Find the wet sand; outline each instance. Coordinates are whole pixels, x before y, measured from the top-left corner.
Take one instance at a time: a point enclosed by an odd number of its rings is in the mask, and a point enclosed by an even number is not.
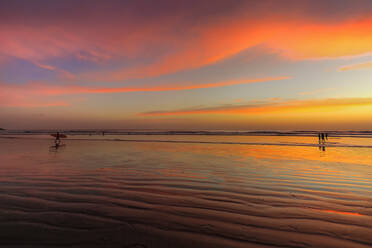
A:
[[[225,144],[219,139],[208,136],[187,139],[205,141],[205,143],[132,142],[85,139],[65,140],[66,146],[57,150],[49,148],[53,140],[28,138],[0,139],[0,245],[6,247],[194,247],[372,247],[372,149],[356,147],[329,147],[323,151],[314,146],[280,145],[276,140],[273,145],[237,145],[236,142],[251,142],[234,136],[231,144]],[[311,142],[302,138],[296,140],[292,137],[279,142],[299,144]],[[175,137],[162,138],[172,141]]]

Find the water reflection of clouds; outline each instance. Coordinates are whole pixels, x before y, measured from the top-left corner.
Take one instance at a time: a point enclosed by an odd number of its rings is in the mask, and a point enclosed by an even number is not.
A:
[[[3,206],[20,207],[27,213],[27,220],[35,223],[44,222],[60,226],[62,231],[42,227],[43,238],[51,243],[50,237],[62,237],[66,229],[78,225],[88,225],[100,231],[103,226],[116,234],[111,236],[122,237],[126,230],[117,230],[116,220],[124,228],[128,222],[137,227],[143,224],[146,228],[168,230],[164,235],[165,243],[181,230],[194,234],[210,235],[212,230],[206,223],[212,225],[220,244],[220,234],[225,233],[240,242],[243,236],[252,233],[252,240],[259,238],[261,243],[277,244],[278,236],[287,242],[281,246],[288,247],[293,243],[293,235],[299,235],[298,243],[305,238],[312,241],[315,234],[327,240],[330,232],[343,240],[347,228],[348,236],[369,244],[371,225],[370,203],[372,186],[371,165],[371,154],[366,149],[354,148],[327,148],[325,156],[321,156],[317,147],[263,146],[224,144],[198,144],[142,142],[82,141],[68,141],[68,148],[52,155],[47,151],[51,140],[0,140],[0,162],[0,172]],[[8,212],[12,218],[22,220],[26,217],[20,211]],[[45,215],[35,215],[35,207],[49,212]],[[25,236],[26,238],[39,230],[36,225]],[[86,240],[91,243],[98,236],[89,234]],[[307,246],[325,247],[319,242]],[[16,225],[23,228],[23,221],[18,221]],[[59,232],[55,236],[49,235],[52,231]],[[131,233],[138,230],[128,227]],[[228,244],[223,247],[235,247]]]

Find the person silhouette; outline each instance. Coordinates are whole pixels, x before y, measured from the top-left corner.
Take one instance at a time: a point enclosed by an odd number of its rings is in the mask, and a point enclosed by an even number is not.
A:
[[[324,133],[321,133],[321,139],[324,144],[325,141],[325,137]]]
[[[57,132],[55,142],[56,147],[58,147],[59,146],[61,141],[60,138],[60,134],[61,133]]]
[[[321,135],[322,134],[318,133],[318,142],[321,143]]]

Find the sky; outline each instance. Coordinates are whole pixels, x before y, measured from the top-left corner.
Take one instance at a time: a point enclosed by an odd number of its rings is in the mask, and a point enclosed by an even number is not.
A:
[[[220,0],[189,0],[83,1],[1,0],[0,5],[0,127],[8,129],[101,129],[244,130],[371,130],[372,122],[372,2],[367,0],[262,0],[258,1]]]

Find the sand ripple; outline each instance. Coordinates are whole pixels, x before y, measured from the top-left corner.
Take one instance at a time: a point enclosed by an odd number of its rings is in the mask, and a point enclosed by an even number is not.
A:
[[[16,159],[10,154],[0,156],[8,163],[0,168],[0,245],[6,247],[125,247],[129,248],[158,247],[333,247],[372,247],[372,185],[367,174],[350,175],[343,170],[326,173],[327,167],[315,171],[309,169],[312,165],[305,167],[291,167],[289,162],[281,162],[255,158],[249,163],[244,164],[238,159],[223,157],[188,161],[186,156],[174,162],[159,151],[146,162],[132,164],[130,154],[138,154],[138,146],[125,150],[125,160],[120,160],[117,166],[88,167],[78,165],[74,156],[74,166],[67,166],[66,157],[62,156],[51,159],[50,154],[36,158],[28,154],[22,156],[23,164],[17,169]],[[95,159],[89,152],[81,155],[90,166]],[[108,157],[98,161],[104,164],[112,163],[118,157]],[[28,155],[33,163],[24,160]],[[209,161],[215,161],[214,167],[210,165]],[[229,165],[225,166],[225,161],[232,161]],[[147,148],[141,147],[144,155]],[[161,166],[153,167],[152,162]]]
[[[97,179],[90,175],[76,175],[47,177],[41,175],[30,178],[26,177],[2,178],[0,184],[1,207],[0,208],[1,230],[7,230],[0,234],[0,243],[4,245],[25,245],[31,243],[52,246],[58,244],[70,245],[79,244],[88,246],[117,245],[128,245],[132,242],[139,247],[187,247],[192,244],[198,244],[198,247],[245,247],[249,244],[260,247],[367,247],[372,245],[371,233],[372,229],[372,197],[362,194],[333,192],[331,185],[329,191],[306,190],[290,183],[285,183],[271,179],[266,182],[264,178],[256,181],[254,188],[241,184],[225,184],[221,187],[205,180],[175,180],[163,178],[135,179],[111,175]]]

